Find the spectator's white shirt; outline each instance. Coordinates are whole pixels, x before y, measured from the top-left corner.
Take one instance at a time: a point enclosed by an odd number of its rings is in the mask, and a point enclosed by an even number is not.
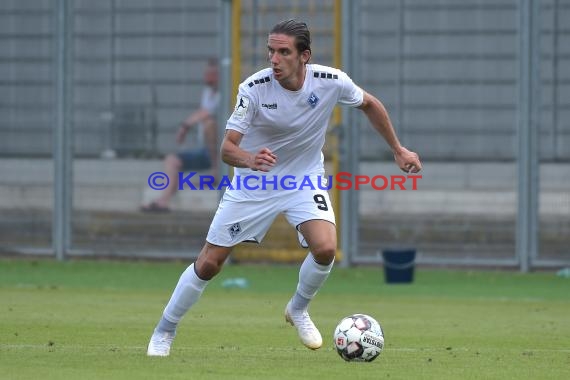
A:
[[[202,92],[200,106],[201,109],[205,109],[211,116],[215,118],[217,108],[219,104],[220,96],[219,92],[214,90],[211,86],[205,86]],[[200,122],[197,128],[197,142],[198,146],[205,146],[204,135],[204,124]]]

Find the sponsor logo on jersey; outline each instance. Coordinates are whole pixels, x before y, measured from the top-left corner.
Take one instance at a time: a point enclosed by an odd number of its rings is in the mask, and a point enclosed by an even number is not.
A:
[[[266,103],[262,103],[262,107],[267,108],[267,109],[272,110],[277,109],[277,103],[270,103],[272,104]]]

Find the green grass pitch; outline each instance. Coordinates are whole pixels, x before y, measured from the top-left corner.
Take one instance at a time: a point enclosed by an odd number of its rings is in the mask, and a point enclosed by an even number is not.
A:
[[[301,345],[293,328],[284,322],[283,309],[296,286],[297,266],[243,265],[227,266],[207,288],[202,298],[183,320],[169,358],[150,358],[145,356],[148,339],[179,276],[187,263],[81,261],[68,261],[0,259],[0,379],[390,379],[570,379],[570,279],[558,278],[552,272],[525,274],[489,271],[455,271],[418,269],[413,285],[386,285],[380,267],[342,269],[337,267],[311,305],[311,314],[326,341],[322,349],[312,352]],[[372,363],[346,363],[332,349],[332,333],[337,322],[343,317],[357,312],[369,314],[379,320],[385,331],[386,346],[380,357]],[[222,281],[233,277],[245,277],[250,285],[247,289],[223,288]]]

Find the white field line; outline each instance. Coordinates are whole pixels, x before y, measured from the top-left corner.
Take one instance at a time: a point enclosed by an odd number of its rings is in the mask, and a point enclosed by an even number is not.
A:
[[[450,349],[443,347],[422,348],[412,347],[402,347],[394,348],[386,347],[385,351],[406,352],[429,352],[446,351],[477,352],[481,353],[488,352],[512,352],[516,353],[523,352],[541,352],[570,353],[570,348],[567,349],[563,348],[558,349],[554,348],[550,349],[546,348],[508,348],[508,349],[476,347],[477,348],[454,347]],[[56,343],[52,347],[45,344],[0,344],[0,350],[5,349],[32,349],[75,350],[85,351],[89,349],[106,350],[146,351],[146,346],[123,346],[101,345],[61,345]],[[200,346],[199,350],[218,351],[229,351],[248,350],[248,348],[243,346],[224,346],[223,348],[219,346],[209,346],[211,347]],[[299,351],[304,348],[300,346],[298,347],[268,347],[266,351]],[[191,351],[199,348],[183,347],[178,346],[175,350],[186,351]],[[332,351],[332,348],[324,348],[324,350]]]

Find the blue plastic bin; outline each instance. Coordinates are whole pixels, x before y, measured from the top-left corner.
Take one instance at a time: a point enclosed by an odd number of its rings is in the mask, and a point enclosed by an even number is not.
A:
[[[385,283],[412,283],[413,281],[415,263],[416,249],[389,249],[382,252],[384,264]]]

